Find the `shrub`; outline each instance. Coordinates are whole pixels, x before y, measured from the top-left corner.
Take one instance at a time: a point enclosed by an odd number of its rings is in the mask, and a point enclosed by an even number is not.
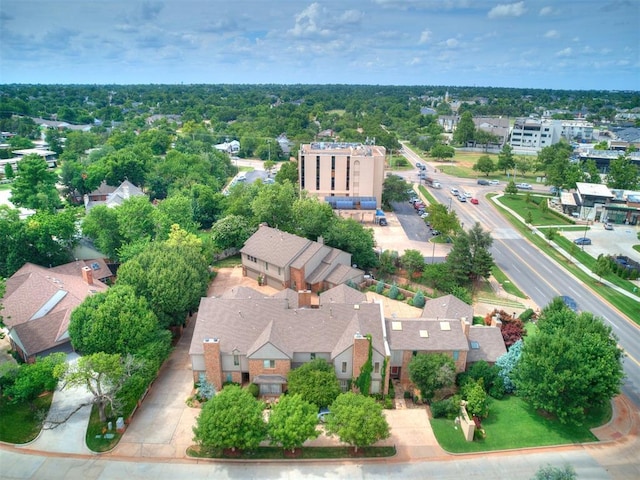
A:
[[[255,384],[256,383],[252,383],[247,386],[247,390],[254,396],[252,397],[258,398],[260,393],[260,390],[259,385]]]
[[[404,301],[405,299],[404,295],[401,293],[399,293],[396,297],[395,299],[399,301]]]
[[[228,381],[224,381],[222,385],[223,388],[229,385],[240,386],[241,386],[238,382]]]
[[[520,314],[519,319],[523,321],[524,322],[532,320],[532,317],[536,316],[535,315],[535,313],[533,309],[529,308]]]
[[[384,399],[384,409],[389,409],[387,410],[395,409],[395,404],[392,397],[388,397]]]
[[[393,284],[389,290],[389,295],[388,293],[389,298],[393,299],[397,299],[397,298],[399,294],[399,290],[397,286],[398,285]]]
[[[460,411],[460,398],[458,395],[440,401],[434,402],[430,406],[432,415],[436,418],[446,418],[453,419],[459,415]]]
[[[418,290],[414,297],[413,298],[413,306],[417,307],[418,308],[423,308],[426,302],[425,296],[421,290]]]
[[[385,285],[382,281],[378,281],[376,286],[375,289],[376,293],[381,294],[383,293],[385,286]]]
[[[412,393],[409,391],[404,391],[403,397],[405,398],[403,399],[410,399],[412,397]]]

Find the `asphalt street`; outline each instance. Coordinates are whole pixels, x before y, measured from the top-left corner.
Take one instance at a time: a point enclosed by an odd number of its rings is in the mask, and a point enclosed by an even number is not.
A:
[[[476,222],[480,223],[484,230],[490,231],[494,240],[491,252],[496,263],[515,284],[542,309],[554,296],[565,295],[573,297],[577,301],[579,310],[593,312],[610,325],[626,355],[624,366],[626,377],[622,390],[640,408],[640,328],[607,303],[594,291],[587,287],[540,251],[509,224],[485,196],[489,192],[502,192],[504,185],[492,186],[481,186],[473,179],[460,179],[438,172],[435,176],[442,184],[442,189],[434,189],[430,190],[439,202],[455,210],[463,225],[468,228]],[[478,205],[459,202],[449,191],[453,187],[470,192],[480,201]],[[406,156],[415,163],[416,155],[405,146],[403,150]],[[538,191],[546,191],[546,187],[535,186]],[[429,170],[434,171],[432,165]]]

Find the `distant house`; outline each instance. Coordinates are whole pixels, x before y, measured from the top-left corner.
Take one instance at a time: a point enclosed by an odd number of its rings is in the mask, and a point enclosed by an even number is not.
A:
[[[371,344],[371,393],[388,393],[388,379],[396,379],[405,390],[411,387],[408,365],[416,354],[444,353],[454,360],[457,372],[463,372],[469,363],[482,360],[492,363],[506,351],[498,325],[471,327],[472,317],[386,318],[381,304],[366,301],[366,296],[343,284],[321,293],[318,308],[309,308],[308,292],[286,289],[268,298],[254,290],[241,287],[231,290],[221,298],[202,298],[189,352],[194,382],[203,374],[219,390],[225,382],[258,383],[262,395],[279,395],[286,391],[288,372],[314,359],[322,358],[332,365],[343,390],[347,390],[352,380],[360,375],[362,367],[369,357],[369,340]],[[430,314],[444,313],[454,315],[472,312],[471,308],[451,295],[432,300],[440,309],[432,309]]]
[[[278,289],[308,290],[315,292],[331,288],[351,280],[357,283],[363,280],[364,272],[351,266],[351,254],[326,245],[321,241],[317,242],[269,227],[264,223],[246,242],[241,250],[243,274],[260,282]]]
[[[85,209],[87,212],[97,205],[105,205],[110,208],[113,208],[120,205],[126,200],[132,197],[145,195],[141,189],[125,179],[118,187],[108,185],[103,181],[98,189],[85,195],[84,199]]]
[[[240,142],[236,140],[232,140],[232,141],[219,144],[217,144],[214,146],[217,150],[225,152],[229,154],[235,154],[239,152],[240,150]]]
[[[107,286],[94,276],[94,272],[106,279],[110,276],[101,270],[108,269],[101,261],[94,261],[95,269],[91,260],[89,267],[83,263],[76,262],[49,269],[29,263],[26,264],[6,280],[6,292],[2,301],[4,308],[2,313],[9,331],[9,338],[13,349],[27,362],[34,362],[36,357],[43,356],[56,352],[68,352],[72,351],[68,333],[68,329],[71,313],[89,295],[107,290]]]

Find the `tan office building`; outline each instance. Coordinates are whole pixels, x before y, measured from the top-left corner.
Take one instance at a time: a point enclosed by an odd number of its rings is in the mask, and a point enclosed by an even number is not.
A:
[[[301,145],[299,153],[299,182],[300,188],[330,203],[333,208],[348,210],[374,210],[380,207],[383,187],[386,149],[382,146],[354,143],[337,143],[318,142]]]

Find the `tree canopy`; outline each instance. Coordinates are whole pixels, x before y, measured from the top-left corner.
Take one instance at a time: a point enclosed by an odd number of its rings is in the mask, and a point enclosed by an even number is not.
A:
[[[603,404],[619,393],[624,375],[622,367],[623,352],[618,346],[610,326],[605,325],[601,319],[588,312],[576,313],[566,307],[560,298],[556,298],[542,311],[538,321],[539,330],[537,334],[525,338],[521,357],[513,373],[513,378],[518,394],[536,408],[553,414],[563,423],[581,424],[587,410]]]
[[[456,375],[455,363],[447,354],[418,354],[412,358],[409,364],[409,375],[411,380],[420,390],[423,397],[429,401],[433,398],[437,390],[454,384]]]
[[[61,206],[61,202],[59,194],[56,188],[57,176],[54,172],[50,170],[45,160],[39,155],[35,154],[27,155],[18,162],[17,169],[17,176],[12,184],[10,201],[17,206],[37,210],[42,210],[53,211]]]
[[[323,359],[315,359],[302,365],[296,369],[290,370],[287,376],[288,384],[288,391],[290,395],[300,394],[301,399],[314,405],[318,408],[330,405],[340,393],[341,391],[333,366]]]
[[[282,397],[272,410],[269,419],[267,430],[268,435],[272,443],[280,445],[285,449],[294,451],[297,448],[301,447],[306,440],[318,437],[320,433],[317,429],[317,414],[318,410],[315,405],[306,401],[299,395],[293,395],[289,394]]]

